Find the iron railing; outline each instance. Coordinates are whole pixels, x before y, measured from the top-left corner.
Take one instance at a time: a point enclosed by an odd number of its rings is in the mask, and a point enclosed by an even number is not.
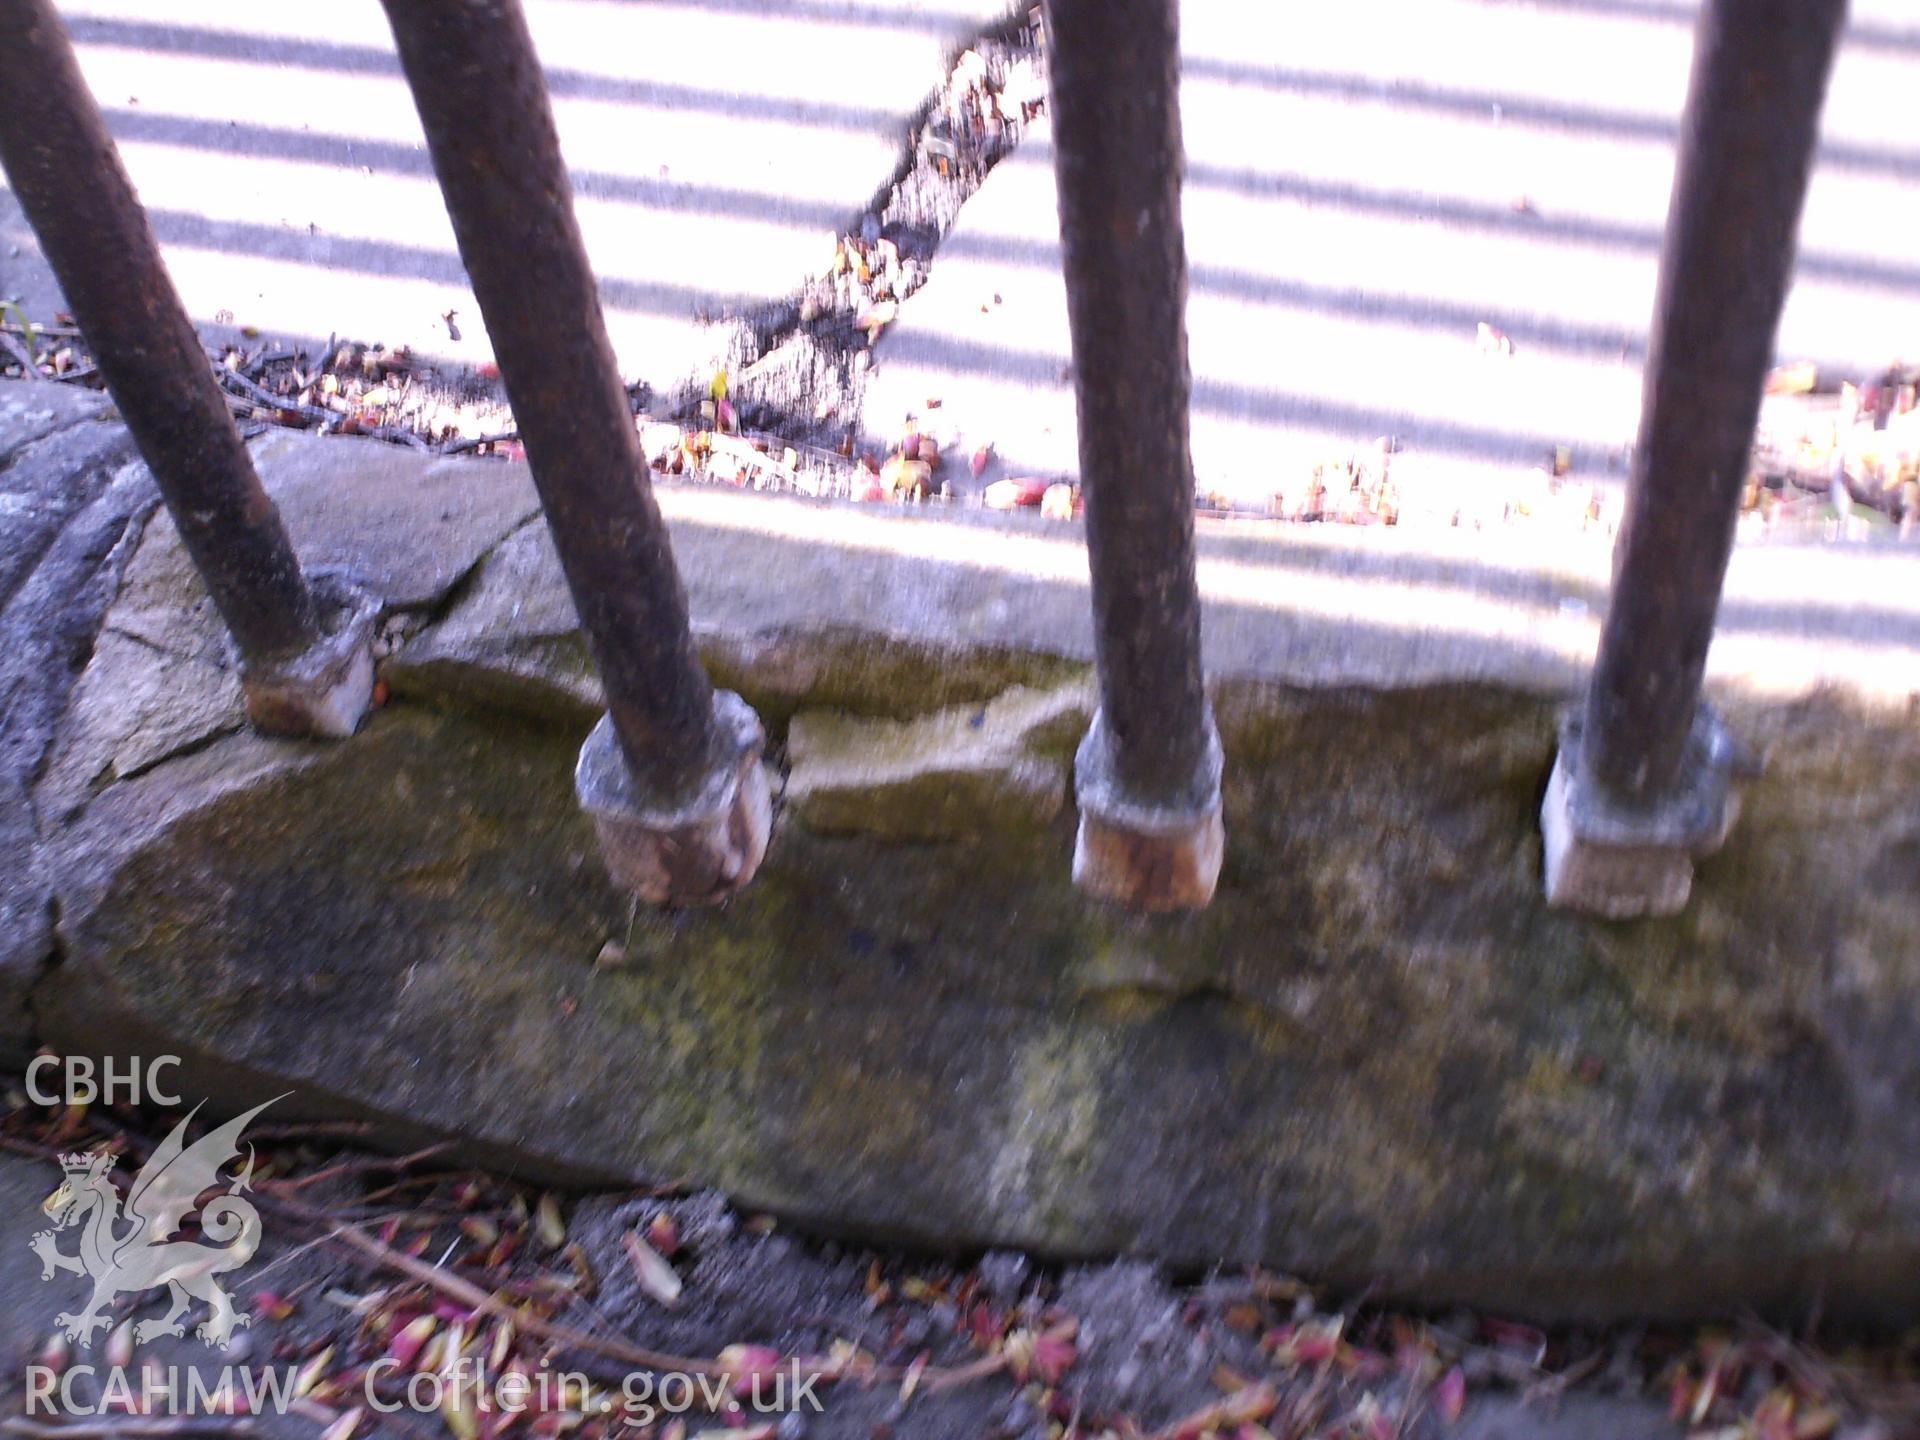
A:
[[[1736,750],[1701,697],[1703,675],[1845,0],[1705,0],[1664,248],[1641,427],[1617,549],[1614,590],[1587,699],[1567,723],[1542,816],[1549,902],[1610,915],[1671,911],[1684,904],[1695,858],[1719,843],[1731,817]],[[736,695],[715,691],[697,659],[682,587],[602,319],[542,72],[518,0],[385,0],[398,52],[609,708],[582,750],[575,783],[614,876],[643,899],[679,905],[723,898],[750,880],[769,841],[761,723]],[[1221,750],[1203,682],[1194,548],[1178,92],[1178,0],[1046,0],[1057,180],[1086,513],[1100,706],[1078,754],[1075,879],[1090,892],[1142,911],[1206,905],[1222,863]],[[280,732],[348,735],[366,708],[372,602],[335,578],[306,576],[230,417],[50,0],[0,0],[0,46],[39,86],[41,105],[0,107],[0,159],[240,655],[255,725]]]

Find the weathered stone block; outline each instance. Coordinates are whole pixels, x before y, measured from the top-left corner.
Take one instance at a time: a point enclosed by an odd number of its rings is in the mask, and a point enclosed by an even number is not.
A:
[[[679,494],[668,506],[708,653],[774,655],[763,716],[845,711],[848,742],[814,749],[877,781],[844,830],[787,813],[756,881],[722,908],[640,917],[604,873],[570,778],[591,721],[558,571],[524,535],[489,553],[453,602],[389,666],[400,698],[342,746],[267,741],[235,725],[181,747],[119,734],[84,696],[142,680],[133,640],[98,648],[36,799],[65,958],[34,997],[50,1038],[78,1050],[186,1054],[185,1083],[239,1103],[293,1088],[292,1110],[366,1117],[397,1141],[449,1133],[474,1155],[561,1177],[692,1177],[809,1226],[940,1246],[1017,1246],[1062,1256],[1134,1252],[1193,1266],[1256,1261],[1423,1303],[1478,1303],[1558,1317],[1789,1307],[1821,1294],[1830,1314],[1913,1319],[1920,1235],[1920,747],[1905,700],[1879,693],[1915,675],[1913,622],[1886,619],[1910,571],[1848,557],[1881,608],[1871,634],[1743,653],[1720,699],[1769,767],[1682,916],[1618,924],[1549,909],[1536,817],[1571,684],[1543,683],[1540,658],[1565,634],[1558,582],[1526,586],[1405,556],[1405,575],[1353,540],[1347,559],[1201,533],[1228,848],[1209,910],[1157,919],[1117,915],[1070,884],[1071,818],[986,805],[944,836],[901,840],[864,721],[909,719],[1086,674],[1084,556],[1020,548],[1034,533],[914,520],[887,532],[848,512]],[[220,638],[188,575],[168,597],[130,590],[108,622],[110,637],[167,603],[166,651],[189,656]],[[1503,628],[1460,639],[1380,600],[1404,579],[1463,590],[1444,621],[1496,605]],[[1346,589],[1325,620],[1260,601],[1296,593],[1304,564]],[[834,599],[831,625],[794,616],[790,591]],[[138,561],[153,574],[172,538],[153,526]],[[1830,666],[1860,667],[1861,687],[1818,689]],[[1062,757],[1080,715],[1033,753]],[[516,594],[490,577],[517,546]],[[136,771],[101,766],[131,746],[148,758]],[[171,725],[157,685],[150,727]],[[610,940],[628,963],[594,967]]]

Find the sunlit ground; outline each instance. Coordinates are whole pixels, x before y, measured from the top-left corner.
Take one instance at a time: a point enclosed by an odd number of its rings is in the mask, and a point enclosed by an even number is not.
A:
[[[1368,6],[1188,0],[1183,9],[1195,457],[1202,487],[1256,500],[1333,456],[1392,436],[1399,476],[1466,492],[1498,486],[1566,446],[1579,481],[1617,480],[1632,432],[1692,33],[1688,0],[1393,0]],[[613,334],[627,378],[674,384],[713,350],[705,318],[790,293],[893,171],[909,120],[963,39],[1003,9],[999,1],[529,0]],[[161,0],[74,0],[63,8],[192,314],[285,335],[382,341],[477,363],[489,353],[377,3],[346,0],[317,28],[303,12]],[[993,444],[1014,468],[1071,473],[1075,447],[1047,129],[1043,122],[974,199],[900,323],[881,339],[863,418],[876,437],[938,397],[947,440]],[[1920,90],[1920,26],[1902,0],[1860,0],[1836,75],[1780,352],[1865,372],[1914,351],[1920,331],[1920,148],[1911,103]],[[0,217],[0,292],[21,288],[32,242],[11,211]],[[1513,353],[1486,353],[1480,325],[1508,337]]]

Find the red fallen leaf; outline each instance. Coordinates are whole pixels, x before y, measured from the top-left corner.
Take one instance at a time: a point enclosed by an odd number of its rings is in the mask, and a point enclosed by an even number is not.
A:
[[[1260,1328],[1261,1320],[1261,1312],[1258,1306],[1248,1302],[1243,1302],[1229,1306],[1223,1314],[1222,1319],[1227,1328],[1245,1334],[1252,1334]]]
[[[1077,1348],[1070,1336],[1050,1331],[1036,1338],[1033,1351],[1033,1369],[1035,1374],[1050,1386],[1058,1383],[1061,1378],[1077,1361]]]
[[[1434,1408],[1444,1422],[1450,1425],[1458,1421],[1464,1409],[1466,1398],[1466,1386],[1463,1370],[1458,1366],[1453,1366],[1445,1373],[1435,1387]]]
[[[679,1236],[677,1226],[671,1214],[661,1211],[647,1224],[646,1237],[649,1242],[662,1256],[671,1257],[679,1246]]]
[[[500,379],[500,372],[497,363],[489,361],[482,363],[476,367],[476,374],[480,379],[492,381]]]
[[[1174,1440],[1196,1440],[1206,1432],[1229,1430],[1262,1421],[1278,1407],[1278,1396],[1273,1387],[1265,1382],[1247,1387],[1224,1399],[1205,1406],[1171,1425],[1162,1434]]]
[[[44,1344],[38,1354],[37,1363],[57,1374],[64,1370],[70,1358],[71,1353],[69,1343],[63,1333],[56,1331]]]
[[[664,1306],[671,1306],[679,1300],[683,1290],[683,1282],[669,1262],[635,1230],[623,1233],[622,1241],[639,1284],[651,1297]]]
[[[776,1349],[762,1345],[735,1344],[725,1347],[717,1358],[735,1395],[749,1395],[758,1382],[760,1393],[770,1397],[781,1370],[781,1355]]]
[[[264,1289],[254,1291],[252,1298],[255,1314],[264,1318],[277,1321],[286,1319],[294,1313],[294,1307],[275,1291]]]
[[[384,707],[390,700],[390,687],[388,682],[383,678],[376,680],[371,692],[371,703],[376,708]]]
[[[1041,1333],[1021,1327],[1007,1335],[999,1348],[1007,1370],[1019,1382],[1024,1384],[1030,1377],[1036,1377],[1049,1386],[1053,1386],[1077,1359],[1077,1350],[1073,1342],[1077,1329],[1077,1321],[1070,1317]]]
[[[1668,1415],[1670,1420],[1677,1422],[1692,1409],[1695,1393],[1695,1384],[1689,1372],[1684,1368],[1675,1374],[1669,1388]]]
[[[388,1353],[400,1370],[409,1370],[419,1353],[438,1326],[438,1319],[431,1314],[418,1316],[394,1336],[388,1347]]]
[[[1299,1337],[1293,1349],[1294,1357],[1298,1363],[1306,1365],[1318,1365],[1331,1360],[1338,1354],[1339,1344],[1337,1337],[1309,1333]]]
[[[976,1343],[984,1347],[990,1347],[1003,1331],[1005,1322],[1003,1317],[996,1316],[988,1305],[978,1304],[971,1309],[967,1316],[967,1329]]]
[[[992,455],[991,447],[983,445],[977,448],[970,459],[970,471],[973,477],[977,479],[983,472],[989,463]]]
[[[1284,1324],[1268,1332],[1260,1341],[1260,1348],[1272,1355],[1276,1364],[1288,1367],[1318,1367],[1344,1358],[1346,1348],[1342,1340],[1343,1320],[1336,1318],[1310,1321],[1301,1325]]]
[[[990,483],[982,493],[982,502],[988,509],[1003,510],[1039,505],[1044,498],[1045,488],[1044,482],[1016,479],[1003,479]]]

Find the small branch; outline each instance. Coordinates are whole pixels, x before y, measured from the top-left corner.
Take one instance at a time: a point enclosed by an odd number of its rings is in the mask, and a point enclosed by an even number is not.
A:
[[[1522,1405],[1530,1405],[1541,1401],[1556,1402],[1571,1388],[1600,1368],[1606,1358],[1605,1350],[1597,1349],[1581,1360],[1531,1385],[1523,1391]]]
[[[446,456],[454,456],[464,454],[491,445],[519,441],[519,434],[517,429],[494,434],[467,438],[440,447],[439,453]]]
[[[454,1148],[452,1141],[443,1141],[400,1157],[370,1156],[352,1160],[345,1160],[302,1176],[262,1181],[262,1188],[284,1195],[325,1180],[362,1174],[403,1171],[424,1160],[440,1155]]]
[[[34,325],[30,332],[23,326],[13,323],[0,323],[0,331],[15,335],[31,334],[52,338],[83,338],[79,327],[50,325]]]
[[[1255,1424],[1263,1420],[1278,1407],[1278,1395],[1270,1383],[1260,1381],[1220,1400],[1210,1403],[1156,1432],[1155,1440],[1175,1440],[1179,1437]]]
[[[539,1337],[565,1349],[595,1355],[652,1373],[675,1372],[723,1378],[731,1372],[719,1361],[652,1350],[615,1338],[603,1338],[521,1311],[464,1278],[391,1247],[353,1225],[333,1223],[322,1211],[284,1197],[274,1197],[269,1203],[309,1223],[332,1226],[326,1238],[340,1243],[366,1258],[441,1293],[472,1310],[509,1321],[523,1333]],[[954,1370],[930,1370],[923,1372],[929,1391],[948,1388],[998,1373],[1008,1367],[1008,1356],[996,1354]],[[862,1378],[877,1380],[900,1379],[906,1371],[899,1367],[872,1367],[859,1372]],[[822,1378],[838,1378],[829,1371],[820,1370]]]
[[[387,1245],[351,1225],[337,1225],[329,1236],[383,1266],[433,1288],[475,1311],[509,1321],[522,1331],[572,1349],[578,1349],[648,1371],[673,1371],[723,1378],[728,1370],[715,1361],[658,1352],[617,1340],[595,1337],[516,1310],[473,1283]],[[275,1204],[289,1205],[311,1222],[325,1224],[327,1216],[306,1206],[280,1199]]]
[[[304,404],[290,397],[276,396],[242,374],[216,364],[213,368],[217,379],[230,392],[238,392],[237,398],[252,405],[299,416],[316,424],[328,427],[336,427],[347,418],[344,414],[319,407]]]
[[[25,378],[35,381],[41,381],[46,378],[39,371],[37,360],[25,344],[9,329],[0,329],[0,345],[23,366]]]

